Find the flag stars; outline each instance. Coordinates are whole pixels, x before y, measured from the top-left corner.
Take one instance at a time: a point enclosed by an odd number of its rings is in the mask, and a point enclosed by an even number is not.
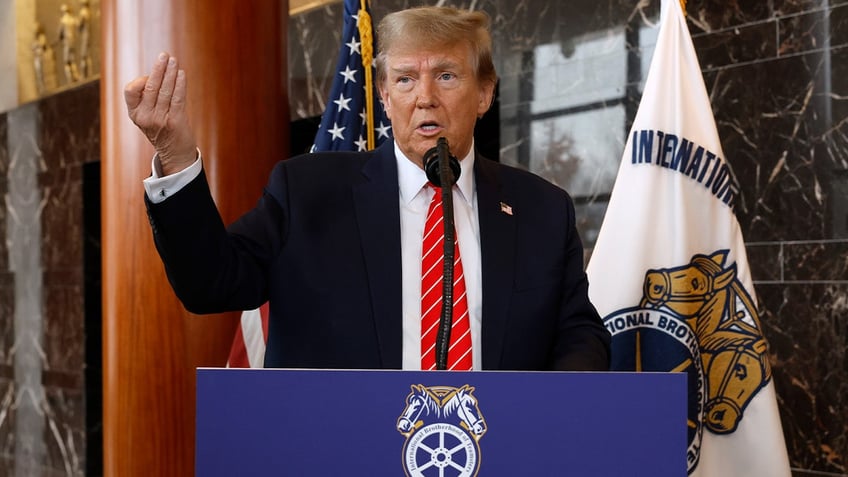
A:
[[[345,129],[345,127],[339,127],[337,122],[334,122],[334,127],[328,131],[332,136],[331,140],[339,139],[340,140],[344,140],[343,132]]]
[[[375,130],[378,134],[378,138],[382,137],[389,138],[389,134],[388,133],[392,126],[388,125],[384,125],[382,121],[381,120],[379,127],[375,128]]]
[[[361,133],[358,139],[358,140],[353,143],[358,147],[357,151],[363,151],[367,150],[367,140],[363,138],[362,134]]]
[[[355,83],[356,83],[355,75],[357,72],[357,70],[351,70],[349,65],[346,65],[345,70],[346,71],[341,71],[338,73],[344,77],[344,81],[345,85],[349,81]]]
[[[349,47],[351,56],[355,53],[361,55],[360,48],[361,43],[357,41],[357,40],[354,36],[349,43],[344,44]]]
[[[376,66],[373,57],[367,62],[361,55],[370,48],[370,44],[373,39],[371,34],[360,36],[357,29],[353,28],[353,22],[368,22],[365,13],[354,15],[346,10],[344,17],[347,34],[340,42],[341,54],[348,50],[348,55],[334,72],[332,88],[322,119],[322,126],[315,139],[315,151],[337,150],[366,151],[392,136],[390,123],[386,119],[378,96],[373,96],[374,116],[370,118],[366,111],[367,99],[364,89],[367,73],[374,73]],[[377,141],[369,141],[368,137],[375,137]],[[357,114],[361,120],[357,122]],[[381,118],[385,124],[379,122]]]
[[[348,105],[352,100],[352,98],[345,98],[342,92],[341,94],[340,92],[339,99],[333,101],[337,106],[338,104],[338,112],[340,112],[344,109],[345,110],[350,111],[350,107]]]

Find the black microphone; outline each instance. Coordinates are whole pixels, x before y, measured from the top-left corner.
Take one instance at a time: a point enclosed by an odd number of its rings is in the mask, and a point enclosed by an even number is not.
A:
[[[458,159],[450,153],[449,147],[446,138],[440,137],[437,141],[437,145],[427,151],[424,156],[423,166],[428,180],[437,187],[440,187],[443,182],[453,185],[458,179],[461,173],[461,169]],[[440,168],[442,163],[439,158],[443,155],[448,158],[450,176],[447,176],[447,180],[443,181]]]
[[[437,141],[437,145],[425,153],[424,160],[424,169],[429,181],[436,186],[441,188],[442,206],[443,213],[444,253],[442,288],[442,305],[434,352],[437,370],[446,370],[452,323],[453,299],[453,272],[455,243],[452,192],[452,186],[458,178],[461,172],[459,162],[455,156],[451,155],[446,138],[440,137]],[[448,184],[442,188],[441,184]]]

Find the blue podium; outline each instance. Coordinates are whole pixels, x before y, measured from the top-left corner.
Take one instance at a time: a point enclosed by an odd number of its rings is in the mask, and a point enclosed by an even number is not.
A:
[[[674,373],[447,372],[198,369],[197,374],[196,475],[201,476],[351,476],[470,477],[475,476],[686,477],[687,423],[686,374]]]

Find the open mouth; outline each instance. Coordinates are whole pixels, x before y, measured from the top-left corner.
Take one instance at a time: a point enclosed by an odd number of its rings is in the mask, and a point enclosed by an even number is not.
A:
[[[421,123],[418,127],[419,130],[425,133],[430,133],[435,132],[440,130],[441,128],[437,123],[433,122],[424,122],[426,123]]]

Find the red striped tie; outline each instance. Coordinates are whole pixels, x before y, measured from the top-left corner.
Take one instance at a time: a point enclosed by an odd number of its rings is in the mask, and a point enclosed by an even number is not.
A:
[[[442,305],[442,285],[444,254],[444,235],[441,190],[431,184],[427,184],[436,191],[430,204],[425,226],[422,255],[422,317],[421,370],[434,370],[436,365],[434,352]],[[456,240],[454,260],[454,287],[453,291],[454,301],[450,346],[448,354],[447,370],[472,370],[472,364],[470,324],[464,276],[458,244]]]

